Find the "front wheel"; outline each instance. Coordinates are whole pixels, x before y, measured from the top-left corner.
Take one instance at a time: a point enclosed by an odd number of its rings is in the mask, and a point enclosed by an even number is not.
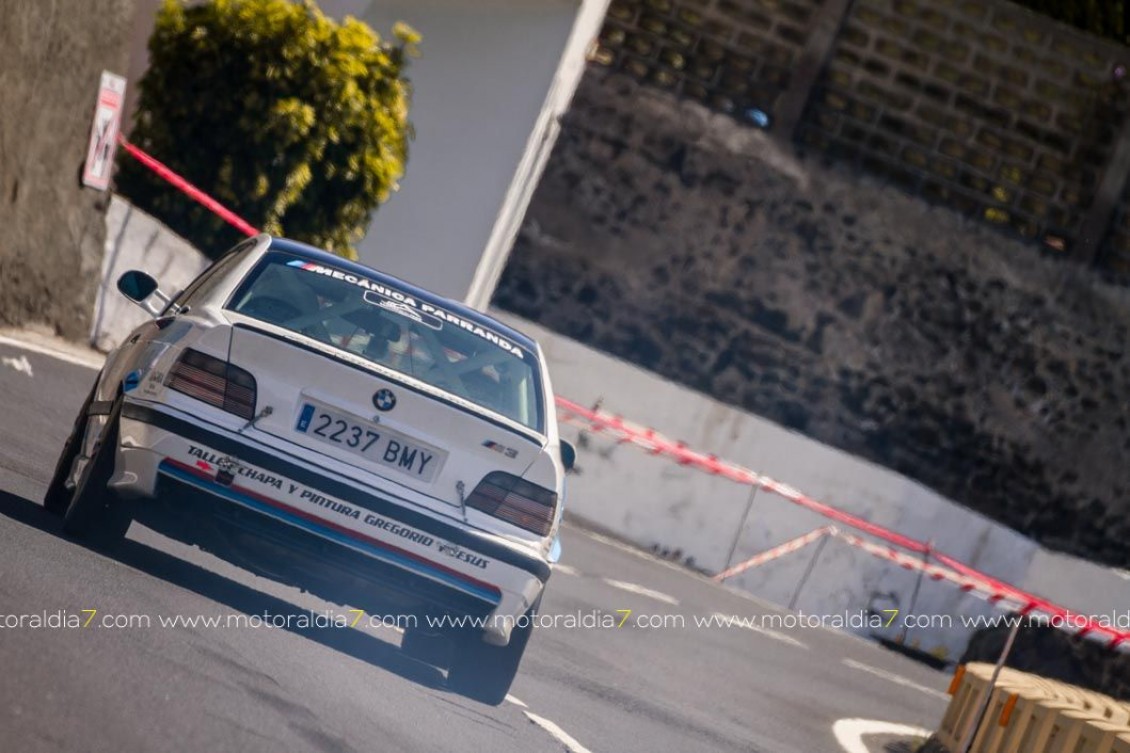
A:
[[[122,402],[120,397],[114,404],[104,428],[91,457],[84,467],[64,516],[63,529],[66,534],[101,545],[112,545],[125,537],[131,522],[130,517],[122,502],[106,487],[114,470],[116,452],[119,438],[119,425]]]
[[[509,643],[505,646],[493,646],[483,642],[481,634],[475,633],[464,636],[457,643],[447,678],[447,687],[454,692],[485,704],[497,706],[503,702],[511,687],[532,632],[534,619],[541,601],[541,596],[513,629]]]

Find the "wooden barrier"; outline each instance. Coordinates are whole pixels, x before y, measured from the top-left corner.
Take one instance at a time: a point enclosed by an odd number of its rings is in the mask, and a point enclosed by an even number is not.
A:
[[[1130,753],[1130,706],[1102,694],[1004,667],[995,686],[989,687],[993,666],[976,662],[960,668],[950,688],[951,700],[937,733],[938,740],[954,753],[973,727],[977,726],[970,753]],[[986,692],[990,694],[984,718],[975,718]]]
[[[1111,753],[1130,753],[1130,733],[1121,733],[1116,739],[1111,749]]]

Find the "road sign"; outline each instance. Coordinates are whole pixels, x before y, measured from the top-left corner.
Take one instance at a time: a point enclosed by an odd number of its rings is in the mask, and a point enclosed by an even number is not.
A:
[[[104,71],[101,76],[101,81],[97,104],[94,115],[82,180],[83,185],[104,191],[109,187],[115,149],[119,131],[126,81],[124,77]]]

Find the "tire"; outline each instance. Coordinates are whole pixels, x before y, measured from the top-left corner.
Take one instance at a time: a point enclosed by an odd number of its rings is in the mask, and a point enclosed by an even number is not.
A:
[[[80,451],[88,420],[88,411],[95,395],[98,380],[87,397],[73,423],[71,432],[64,444],[43,501],[44,508],[50,513],[61,516],[65,514],[68,505],[73,495],[73,489],[66,487],[66,481],[72,470],[75,459]]]
[[[402,636],[401,645],[401,652],[410,658],[443,669],[450,667],[453,651],[452,640],[446,635],[429,634],[418,628],[407,628]]]
[[[64,515],[63,530],[69,536],[105,546],[110,546],[124,538],[132,520],[123,504],[106,486],[113,472],[119,437],[119,425],[122,403],[120,396],[115,402],[92,456],[84,468]]]
[[[533,630],[533,619],[536,615],[541,601],[540,597],[526,614],[525,624],[514,626],[509,644],[503,647],[493,646],[483,642],[481,633],[474,633],[463,636],[457,643],[447,678],[448,689],[466,697],[488,705],[497,706],[503,702],[511,687]]]

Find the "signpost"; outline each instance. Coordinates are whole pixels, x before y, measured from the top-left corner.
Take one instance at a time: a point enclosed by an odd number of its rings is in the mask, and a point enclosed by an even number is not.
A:
[[[120,125],[126,82],[124,77],[104,71],[101,76],[100,88],[92,125],[88,149],[83,171],[82,180],[83,185],[103,191],[107,190],[110,183],[113,161]]]

